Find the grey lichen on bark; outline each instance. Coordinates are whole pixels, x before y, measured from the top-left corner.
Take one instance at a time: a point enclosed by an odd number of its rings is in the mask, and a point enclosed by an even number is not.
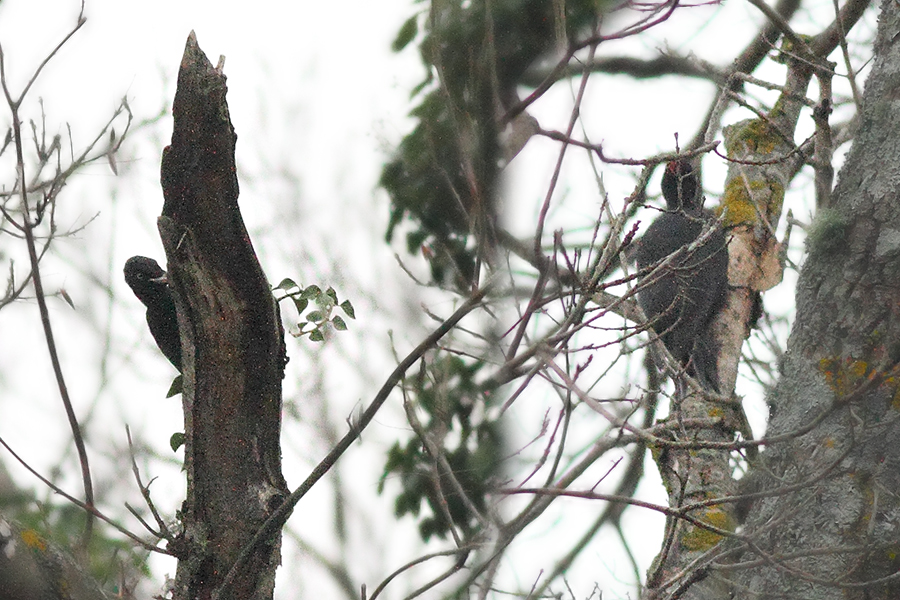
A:
[[[838,224],[839,239],[824,246],[812,243],[797,286],[797,311],[780,379],[768,402],[776,407],[766,436],[779,441],[768,446],[756,489],[764,494],[751,507],[744,533],[753,542],[737,560],[753,567],[724,572],[748,598],[791,597],[888,599],[900,597],[898,540],[900,536],[900,392],[898,385],[900,340],[900,199],[897,194],[900,170],[900,45],[893,43],[900,28],[899,6],[891,0],[882,3],[874,62],[863,97],[860,127],[832,195],[828,218]]]
[[[759,506],[776,506],[774,498],[741,507],[741,519],[749,512],[749,522],[737,533],[737,512],[733,503],[737,490],[726,444],[707,444],[728,440],[737,433],[747,434],[739,397],[732,396],[743,343],[749,334],[755,296],[780,282],[782,247],[775,234],[782,211],[786,189],[810,156],[827,157],[833,149],[804,144],[797,148],[794,136],[812,77],[831,83],[833,65],[825,59],[839,42],[841,29],[848,30],[864,11],[866,3],[849,1],[841,9],[842,26],[831,25],[816,36],[800,40],[784,58],[788,68],[780,99],[766,114],[724,128],[730,166],[719,213],[729,232],[729,298],[714,324],[719,345],[719,378],[724,398],[697,394],[680,399],[677,416],[684,419],[719,416],[716,426],[697,432],[683,432],[674,442],[697,442],[697,447],[658,448],[654,454],[669,493],[669,505],[709,525],[718,525],[722,535],[694,524],[671,524],[666,545],[648,579],[648,598],[665,597],[670,593],[680,598],[779,597],[821,597],[799,586],[791,594],[779,585],[789,578],[808,586],[810,581],[797,573],[806,573],[819,558],[809,556],[798,570],[763,568],[778,572],[779,584],[769,585],[766,576],[759,580],[753,575],[736,580],[733,568],[737,549],[757,532]],[[821,445],[785,444],[791,451],[766,453],[773,465],[750,464],[750,473],[762,497],[774,486],[784,489],[785,480],[802,483],[815,474],[825,476],[848,447],[843,442],[854,438],[854,431],[845,431],[843,437]],[[835,407],[834,390],[842,390],[836,397],[849,398],[862,393],[846,384],[873,385],[867,378],[888,380],[891,375],[837,354],[796,369],[786,368],[784,379],[799,378],[795,393],[825,394],[827,408]],[[796,493],[797,502],[784,504],[769,513],[765,543],[781,535],[784,548],[767,546],[768,556],[759,557],[760,539],[754,539],[756,554],[748,553],[747,560],[770,565],[778,562],[773,556],[785,549],[808,551],[811,546],[797,542],[795,531],[785,525],[816,498],[816,488],[811,485]],[[773,431],[790,432],[802,426],[814,427],[815,410],[795,411],[790,425]],[[816,104],[817,128],[826,129],[831,97]],[[779,456],[793,466],[772,477]],[[791,400],[792,396],[780,397],[777,393],[769,400],[778,406]],[[764,594],[747,593],[761,584]],[[707,501],[695,510],[690,500]],[[831,590],[843,589],[835,579]],[[816,144],[830,136],[816,135]],[[812,342],[810,352],[822,349]],[[838,494],[831,497],[840,505]]]

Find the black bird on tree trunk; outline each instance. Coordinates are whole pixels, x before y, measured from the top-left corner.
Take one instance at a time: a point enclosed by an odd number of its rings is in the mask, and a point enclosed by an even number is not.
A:
[[[714,229],[694,250],[687,249],[715,224],[714,214],[703,209],[699,182],[689,160],[678,160],[667,164],[662,181],[662,191],[668,209],[652,223],[638,244],[637,261],[643,275],[639,279],[638,300],[652,327],[673,357],[706,389],[720,393],[717,362],[718,345],[709,326],[725,302],[728,284],[728,258],[726,234],[720,228]],[[675,257],[657,273],[652,273],[654,267],[674,253]]]
[[[141,256],[135,256],[127,260],[124,269],[125,280],[139,300],[147,307],[146,318],[151,333],[161,351],[176,368],[181,372],[181,345],[175,303],[164,271],[154,259]]]

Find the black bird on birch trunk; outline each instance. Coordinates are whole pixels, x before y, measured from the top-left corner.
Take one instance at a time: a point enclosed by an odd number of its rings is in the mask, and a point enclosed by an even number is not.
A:
[[[176,368],[181,372],[181,345],[175,303],[164,271],[154,259],[141,256],[135,256],[127,260],[124,269],[125,280],[137,297],[147,307],[146,318],[151,333],[161,351]]]
[[[662,182],[662,191],[668,209],[654,221],[640,240],[637,252],[638,265],[643,275],[639,279],[638,300],[653,329],[671,354],[705,389],[720,393],[717,361],[719,348],[711,329],[712,322],[725,302],[728,284],[728,252],[725,232],[718,228],[706,235],[715,222],[714,214],[702,209],[702,197],[698,178],[690,162],[685,159],[667,163]],[[673,254],[671,261],[654,274],[655,267]],[[692,249],[688,248],[701,237],[705,239]]]

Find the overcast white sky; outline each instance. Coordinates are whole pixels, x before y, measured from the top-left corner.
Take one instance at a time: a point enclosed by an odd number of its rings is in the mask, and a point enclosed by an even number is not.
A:
[[[101,162],[76,175],[61,201],[61,215],[87,228],[58,246],[63,258],[47,260],[45,277],[49,291],[66,287],[78,310],[50,301],[56,333],[75,408],[85,421],[93,467],[98,477],[128,477],[120,456],[125,423],[162,458],[173,454],[165,449],[169,435],[182,429],[179,401],[162,399],[174,373],[153,347],[139,305],[121,280],[121,266],[129,255],[144,254],[163,259],[154,224],[163,202],[158,183],[159,152],[171,133],[170,108],[178,66],[188,33],[193,29],[213,64],[225,54],[231,115],[237,131],[243,214],[271,280],[289,275],[302,282],[336,285],[343,299],[350,293],[361,319],[377,328],[377,347],[389,348],[388,322],[376,317],[379,286],[403,288],[383,274],[386,265],[396,272],[392,249],[379,242],[387,219],[387,200],[374,191],[387,148],[407,131],[408,91],[423,75],[414,52],[396,57],[388,49],[398,27],[414,11],[411,2],[228,2],[88,0],[85,11],[87,22],[48,66],[23,111],[26,118],[38,117],[37,99],[43,96],[50,136],[71,124],[76,149],[88,142],[125,96],[139,121],[166,109],[164,122],[135,134],[123,148],[118,178]],[[0,434],[45,474],[57,463],[72,473],[71,437],[52,381],[34,302],[23,301],[0,316]],[[0,5],[0,38],[13,91],[20,88],[43,58],[73,26],[81,4],[67,0],[4,0]],[[296,486],[326,449],[309,442],[317,408],[300,406],[308,422],[284,440],[288,482]],[[391,365],[389,353],[365,361],[371,370],[368,390],[354,377],[341,377],[339,366],[323,392],[344,402],[331,415],[339,424]],[[172,514],[185,490],[176,460],[144,464],[162,508]],[[113,345],[128,356],[112,361],[103,377],[97,374],[103,337],[95,325],[109,324]],[[107,262],[114,303],[106,307],[88,270],[103,271]],[[263,235],[278,227],[280,213],[303,217],[303,229],[287,235]],[[4,237],[0,242],[0,255],[26,265],[22,251]],[[360,572],[362,577],[395,569],[402,554],[391,564],[387,556]],[[320,351],[322,362],[338,363],[327,354],[351,353],[342,360],[359,362],[366,349]],[[310,367],[298,342],[291,339],[294,375]],[[156,559],[153,584],[162,585],[164,573],[174,574],[174,562]],[[307,514],[330,511],[328,493],[319,493]],[[35,480],[3,457],[18,480],[29,486]],[[297,598],[296,579],[279,590],[279,598]],[[298,528],[307,533],[329,519],[307,522],[298,514]],[[63,474],[63,487],[80,496],[78,479]],[[368,462],[366,487],[372,493],[378,473]],[[138,504],[131,482],[123,496]],[[6,162],[2,184],[14,181]],[[361,226],[371,242],[359,247]],[[0,109],[0,124],[6,129],[10,118]],[[110,511],[123,517],[122,499]],[[305,581],[307,591],[317,590],[315,582]],[[322,237],[330,237],[331,248],[323,247]],[[351,205],[360,214],[345,215]],[[405,333],[397,339],[405,351]]]
[[[376,185],[382,162],[409,127],[409,91],[424,75],[414,48],[395,56],[388,48],[401,23],[423,5],[407,0],[284,1],[87,0],[85,25],[51,62],[26,106],[26,116],[36,117],[38,95],[44,98],[49,130],[64,133],[70,122],[76,148],[85,143],[126,96],[138,121],[166,109],[162,123],[137,133],[122,149],[119,178],[100,162],[74,178],[60,214],[87,228],[59,248],[64,257],[48,261],[46,276],[50,290],[65,287],[76,302],[76,313],[58,301],[52,308],[75,404],[90,415],[98,470],[117,468],[116,446],[100,441],[111,436],[121,445],[125,422],[136,428],[154,450],[165,456],[168,434],[181,429],[179,405],[161,400],[173,373],[155,351],[142,323],[142,314],[120,277],[121,264],[134,253],[163,257],[154,224],[163,202],[158,185],[159,150],[171,133],[170,109],[178,65],[188,33],[193,30],[212,63],[225,54],[231,116],[237,131],[243,215],[272,282],[291,276],[353,290],[358,313],[367,317],[368,337],[319,354],[322,365],[358,363],[372,379],[323,375],[323,394],[344,399],[331,415],[339,423],[391,366],[389,331],[394,331],[399,353],[405,353],[423,328],[416,317],[398,325],[397,315],[415,315],[420,296],[394,263],[393,250],[380,242],[387,219],[387,201]],[[69,436],[38,331],[37,309],[30,301],[0,314],[0,433],[39,467],[55,465],[66,453]],[[596,141],[605,141],[612,155],[641,157],[672,149],[676,131],[686,140],[693,134],[712,93],[710,84],[694,81],[635,82],[609,77],[591,88],[582,119]],[[73,24],[81,4],[72,0],[1,0],[0,35],[8,74],[16,90]],[[664,46],[686,53],[695,48],[717,48],[708,59],[732,56],[754,33],[741,24],[759,22],[759,16],[743,2],[679,11],[665,27],[616,49],[651,54]],[[536,139],[510,167],[508,227],[524,235],[533,227],[536,201],[546,188],[556,143]],[[566,202],[546,228],[590,226],[599,204],[593,173],[583,158],[573,157],[564,170]],[[612,597],[626,593],[631,576],[624,558],[599,548],[584,555],[609,569],[573,576],[573,587],[585,598],[598,580]],[[322,456],[324,449],[304,447],[302,425],[285,433],[285,471],[292,486],[304,477],[310,465],[289,458]],[[545,129],[564,129],[572,94],[562,86],[533,108]],[[97,374],[96,323],[109,326],[113,344],[130,357],[112,363],[102,378]],[[358,569],[361,579],[388,572],[402,562],[403,549],[392,548]],[[167,472],[150,462],[159,489],[174,490],[167,507],[174,507],[183,484],[174,460]],[[107,308],[86,272],[108,264],[114,299]],[[639,514],[650,526],[641,546],[649,560],[658,548],[659,517]],[[630,178],[603,174],[611,198],[622,198],[632,190]],[[301,531],[317,509],[328,510],[325,495],[293,519]],[[539,554],[523,557],[521,572],[529,576],[548,566]],[[707,160],[707,184],[714,193],[725,165]],[[402,418],[389,412],[374,425],[388,433],[403,426]],[[0,258],[21,255],[8,238],[0,238]],[[295,598],[297,578],[277,592],[280,599]],[[286,216],[302,219],[303,227],[284,234]],[[0,183],[9,186],[14,177],[1,160]],[[361,461],[369,487],[375,486],[370,463]],[[173,564],[156,561],[157,576],[174,570]],[[310,368],[302,352],[289,368]],[[63,478],[68,490],[78,493],[78,480]],[[0,109],[0,126],[5,129],[10,118]],[[307,413],[307,427],[322,415]],[[430,306],[444,314],[450,303]],[[19,469],[12,469],[19,480],[30,481]],[[549,532],[528,532],[539,539]],[[42,423],[39,437],[33,423]]]

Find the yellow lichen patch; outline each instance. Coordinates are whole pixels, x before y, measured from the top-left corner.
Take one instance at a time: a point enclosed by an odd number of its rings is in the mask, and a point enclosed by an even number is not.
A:
[[[32,529],[26,529],[21,532],[21,540],[29,547],[41,551],[46,551],[46,544],[37,532]]]
[[[725,128],[725,144],[729,157],[735,158],[744,157],[750,154],[764,155],[772,153],[778,145],[780,138],[776,130],[766,121],[762,119],[750,119]]]
[[[781,43],[781,47],[773,60],[786,65],[790,60],[798,60],[798,57],[808,53],[809,48],[798,48],[793,38],[785,37]],[[798,34],[796,39],[800,40],[805,44],[810,44],[813,40],[813,36],[806,34]],[[807,60],[805,57],[803,60]]]
[[[785,192],[784,187],[782,184],[776,181],[769,181],[769,187],[771,194],[767,209],[767,216],[770,222],[774,222],[780,216],[783,204]]]
[[[832,357],[819,360],[819,370],[825,376],[826,382],[831,389],[841,396],[849,394],[861,383],[861,379],[865,377],[868,370],[868,364],[864,361],[858,360],[851,357],[844,358]]]
[[[705,551],[717,544],[723,537],[719,534],[704,528],[695,526],[689,526],[689,528],[682,537],[682,547],[689,551],[696,551],[700,552]],[[700,518],[701,521],[716,528],[728,531],[733,531],[734,525],[732,518],[721,506],[714,506],[707,508]]]
[[[860,378],[865,376],[868,369],[868,364],[864,361],[859,361],[855,360],[851,362],[848,368],[848,372],[855,378]]]
[[[726,212],[725,224],[728,226],[735,226],[743,224],[751,224],[757,221],[757,211],[752,201],[742,178],[738,177],[733,179],[729,182],[721,199],[721,206]]]
[[[820,359],[818,369],[824,375],[827,385],[840,397],[848,396],[858,390],[867,383],[880,379],[879,387],[886,388],[892,392],[891,403],[894,408],[900,410],[900,381],[890,373],[871,368],[866,361],[852,358],[829,357]]]
[[[756,180],[747,181],[744,177],[739,176],[729,180],[721,200],[722,209],[726,211],[725,222],[727,226],[751,225],[760,221],[760,215],[764,215],[770,223],[776,221],[780,213],[784,197],[784,187],[776,181]]]

